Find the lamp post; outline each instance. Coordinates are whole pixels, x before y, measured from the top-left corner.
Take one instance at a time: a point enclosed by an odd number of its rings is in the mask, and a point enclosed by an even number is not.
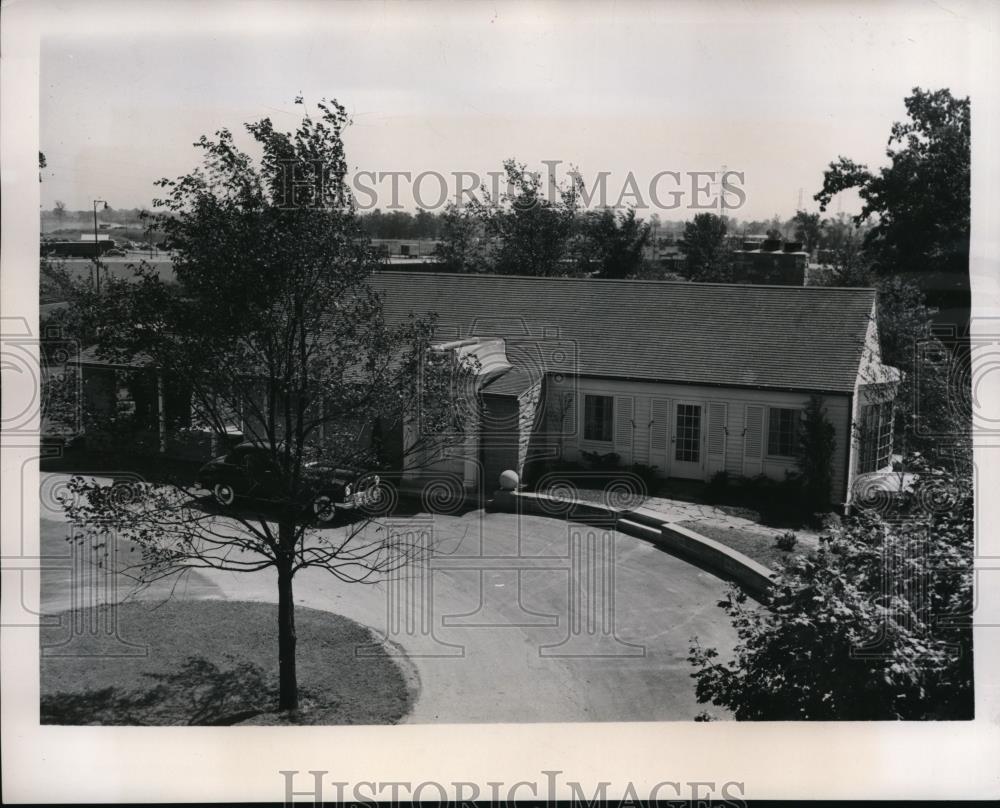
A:
[[[99,203],[103,204],[103,209],[108,210],[108,204],[106,200],[93,200],[94,243],[94,259],[95,283],[96,291],[99,295],[100,289],[100,280],[99,271],[100,267],[99,260],[98,226],[97,217],[97,207]]]

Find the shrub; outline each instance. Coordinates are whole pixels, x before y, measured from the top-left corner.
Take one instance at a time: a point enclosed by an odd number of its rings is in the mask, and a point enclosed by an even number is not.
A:
[[[875,511],[862,511],[822,538],[818,552],[796,556],[777,573],[767,605],[747,607],[745,594],[734,587],[722,604],[740,638],[732,661],[694,641],[690,654],[698,701],[728,708],[737,720],[873,720],[968,719],[973,717],[972,641],[974,522],[971,480],[931,469],[919,480],[915,498],[925,504],[902,518],[885,519]]]
[[[712,476],[706,487],[705,493],[705,497],[708,502],[712,504],[720,503],[726,500],[728,495],[733,493],[730,489],[732,482],[728,471],[719,471]]]
[[[778,548],[786,552],[790,552],[794,549],[798,542],[796,534],[791,531],[785,531],[785,532],[776,537],[775,543]]]
[[[597,471],[605,471],[616,470],[619,468],[620,456],[615,452],[605,453],[582,451],[581,454],[589,469]]]
[[[646,494],[652,494],[657,488],[659,484],[659,478],[657,472],[658,466],[640,463],[636,463],[629,466],[629,471],[641,480]]]

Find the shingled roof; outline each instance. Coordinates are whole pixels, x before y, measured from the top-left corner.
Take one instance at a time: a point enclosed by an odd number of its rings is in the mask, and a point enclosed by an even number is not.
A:
[[[384,294],[386,318],[393,323],[414,314],[437,313],[439,336],[448,339],[482,336],[505,336],[512,364],[530,378],[542,367],[547,372],[577,372],[581,375],[677,383],[844,393],[852,393],[875,296],[874,289],[582,279],[386,271],[373,275],[372,286]]]

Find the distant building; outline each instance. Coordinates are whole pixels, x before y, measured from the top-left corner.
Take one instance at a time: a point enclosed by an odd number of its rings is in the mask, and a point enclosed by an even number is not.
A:
[[[758,241],[747,237],[742,244],[742,249],[734,250],[734,282],[743,283],[804,286],[809,261],[809,253],[805,251],[799,242],[783,242],[779,239],[765,239]]]

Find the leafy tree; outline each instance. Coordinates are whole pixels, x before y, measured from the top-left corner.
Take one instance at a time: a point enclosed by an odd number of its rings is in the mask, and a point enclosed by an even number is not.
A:
[[[694,281],[723,282],[731,280],[733,276],[732,258],[727,245],[727,225],[724,218],[712,213],[702,213],[696,215],[692,221],[686,223],[680,248],[685,257],[683,271],[687,278]]]
[[[970,229],[970,103],[968,98],[956,98],[946,89],[930,92],[917,87],[905,100],[908,121],[893,123],[886,152],[889,164],[876,172],[843,156],[832,162],[824,175],[823,189],[814,196],[824,212],[835,194],[855,188],[863,201],[862,212],[854,219],[858,223],[876,220],[866,237],[865,246],[879,274],[894,274],[915,269],[922,272],[934,270],[962,274],[967,273]]]
[[[56,199],[53,210],[53,215],[60,224],[65,220],[67,212],[65,202]]]
[[[441,227],[441,242],[436,246],[435,255],[444,270],[450,272],[476,272],[484,270],[486,263],[485,248],[483,242],[481,221],[467,209],[450,204],[442,216]]]
[[[971,413],[965,392],[960,387],[964,378],[960,365],[962,357],[949,351],[934,333],[932,318],[935,311],[926,305],[924,293],[914,284],[898,278],[886,278],[878,284],[878,328],[883,362],[900,370],[902,375],[895,401],[894,448],[904,454],[919,453],[939,464],[967,463]]]
[[[582,254],[580,264],[584,271],[594,272],[601,278],[624,278],[635,277],[641,273],[644,261],[644,251],[651,238],[651,226],[637,218],[635,210],[631,208],[623,212],[605,208],[599,211],[588,212],[583,218]]]
[[[749,606],[745,595],[734,587],[720,604],[732,621],[739,639],[733,660],[723,660],[716,649],[704,648],[695,640],[690,653],[699,701],[730,709],[738,720],[805,720],[969,719],[973,712],[972,656],[973,508],[970,481],[925,467],[913,492],[898,500],[891,512],[862,511],[822,537],[818,550],[794,557],[776,576],[769,601],[762,606]]]
[[[545,189],[541,175],[527,170],[527,166],[510,159],[504,162],[506,188],[496,200],[487,193],[483,199],[469,203],[470,210],[482,220],[487,241],[491,246],[490,265],[495,273],[545,276],[571,274],[574,270],[570,249],[576,226],[579,198],[577,185]]]
[[[818,213],[809,213],[803,210],[798,210],[792,220],[794,239],[802,243],[806,252],[813,253],[818,247],[822,238],[822,228],[824,223]]]
[[[804,503],[810,513],[826,512],[829,508],[831,487],[833,476],[833,458],[836,445],[834,427],[827,418],[822,396],[813,395],[806,406],[799,428],[797,452],[797,466],[802,476]]]
[[[255,161],[226,128],[194,144],[203,152],[202,165],[183,177],[159,182],[166,196],[156,201],[160,226],[174,246],[175,289],[141,266],[134,281],[111,279],[93,305],[100,315],[99,355],[110,358],[150,361],[169,393],[189,392],[192,423],[226,441],[230,425],[239,425],[247,438],[266,449],[278,491],[273,502],[222,516],[205,507],[188,481],[137,486],[129,503],[98,482],[75,478],[66,510],[74,525],[114,524],[117,535],[140,550],[141,561],[128,570],[141,585],[200,567],[245,572],[276,570],[279,620],[279,709],[298,707],[293,581],[299,571],[313,566],[346,581],[371,581],[404,564],[420,549],[383,525],[371,526],[366,518],[338,530],[320,529],[329,506],[306,498],[306,465],[372,467],[381,461],[378,441],[358,439],[363,426],[404,430],[404,457],[432,458],[449,436],[464,429],[449,394],[460,368],[450,356],[429,350],[433,319],[415,319],[395,327],[384,322],[381,299],[367,283],[378,262],[358,224],[345,184],[346,164],[341,135],[349,120],[342,105],[319,103],[320,117],[305,116],[294,133],[279,132],[267,118],[245,125],[261,157]]]
[[[809,282],[813,285],[839,287],[870,287],[875,285],[876,281],[870,261],[864,252],[859,238],[849,238],[839,243],[835,249],[831,249],[832,256],[822,265],[822,270],[816,273]]]

